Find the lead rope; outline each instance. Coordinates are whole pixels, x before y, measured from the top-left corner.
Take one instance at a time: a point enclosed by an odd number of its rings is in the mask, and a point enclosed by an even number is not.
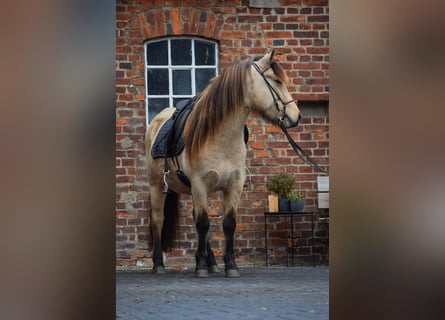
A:
[[[274,101],[277,111],[283,113],[283,116],[278,119],[278,123],[280,127],[286,136],[293,149],[302,160],[309,165],[315,169],[321,171],[319,172],[328,173],[326,169],[322,168],[312,160],[296,142],[292,138],[289,134],[283,122],[284,118],[287,117],[286,110],[286,105],[295,101],[291,100],[287,102],[284,102],[267,80],[264,73],[267,69],[262,71],[256,63],[253,63],[254,68],[258,71],[266,83]],[[283,106],[283,111],[280,111],[276,97],[280,100]]]
[[[293,149],[297,154],[304,162],[320,172],[325,173],[327,174],[328,172],[326,169],[322,168],[311,159],[309,155],[307,155],[304,151],[292,138],[289,134],[282,120],[278,121],[280,127],[286,136]]]

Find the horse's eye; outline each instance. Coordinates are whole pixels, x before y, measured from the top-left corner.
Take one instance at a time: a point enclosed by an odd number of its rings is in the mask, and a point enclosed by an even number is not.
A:
[[[281,80],[277,79],[274,80],[277,85],[281,85],[282,84]]]

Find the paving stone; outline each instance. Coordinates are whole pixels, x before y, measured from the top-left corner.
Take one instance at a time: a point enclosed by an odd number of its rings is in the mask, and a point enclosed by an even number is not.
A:
[[[195,278],[193,270],[187,269],[179,271],[169,270],[163,275],[152,275],[149,270],[118,271],[116,282],[117,304],[117,319],[192,319],[196,320],[213,318],[211,319],[296,319],[300,320],[311,319],[328,320],[328,287],[329,269],[325,267],[295,267],[291,268],[273,267],[242,267],[240,278],[225,278],[224,273],[218,274],[211,274],[209,278],[200,279]]]

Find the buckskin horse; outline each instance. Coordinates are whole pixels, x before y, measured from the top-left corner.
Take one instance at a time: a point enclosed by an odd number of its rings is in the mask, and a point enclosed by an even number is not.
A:
[[[224,259],[226,277],[239,277],[240,273],[235,261],[234,248],[234,235],[236,227],[236,216],[245,178],[246,147],[245,142],[245,122],[250,112],[255,112],[267,122],[289,128],[298,125],[300,113],[296,102],[287,90],[289,79],[281,66],[273,60],[274,50],[258,59],[242,61],[229,66],[218,76],[213,78],[200,95],[194,99],[194,107],[183,107],[188,110],[187,115],[181,117],[176,108],[166,108],[155,117],[147,128],[145,139],[147,170],[151,200],[151,226],[153,241],[153,273],[164,273],[163,252],[171,248],[178,215],[178,194],[192,194],[193,213],[198,239],[198,244],[195,256],[196,262],[195,277],[208,277],[210,273],[219,272],[215,258],[208,239],[210,221],[208,215],[208,195],[221,190],[224,196],[223,207],[223,230],[225,238]],[[151,148],[160,146],[156,140],[161,131],[164,138],[164,144],[170,146],[173,140],[179,141],[174,152],[166,151],[156,154]],[[178,132],[172,134],[165,124],[181,118],[184,128],[182,132],[179,125],[175,127]]]

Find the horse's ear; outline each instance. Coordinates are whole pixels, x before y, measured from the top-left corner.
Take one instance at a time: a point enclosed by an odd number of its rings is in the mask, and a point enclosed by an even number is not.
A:
[[[274,56],[275,54],[275,49],[271,49],[273,50],[269,53],[270,57],[269,56],[270,65],[273,61]]]
[[[272,51],[268,53],[260,59],[259,59],[258,63],[263,67],[263,70],[269,68],[271,64],[273,61],[273,60],[275,53],[275,49],[272,49]]]

